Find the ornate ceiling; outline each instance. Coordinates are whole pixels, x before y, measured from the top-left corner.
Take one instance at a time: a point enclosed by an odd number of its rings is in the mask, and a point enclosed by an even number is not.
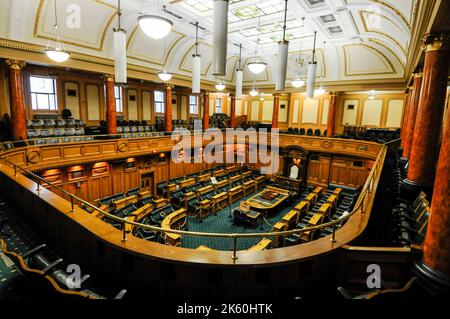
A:
[[[293,79],[299,71],[305,73],[305,66],[311,58],[314,31],[318,31],[318,78],[324,83],[365,81],[403,79],[410,56],[410,46],[417,16],[419,0],[288,0],[287,38],[290,42],[290,49],[287,79]],[[213,0],[182,0],[159,1],[159,7],[154,0],[122,0],[123,24],[127,31],[128,51],[128,63],[134,65],[155,70],[165,68],[185,78],[190,75],[192,54],[194,50],[195,28],[192,24],[198,21],[201,27],[199,51],[202,56],[202,80],[215,81],[211,67],[213,12]],[[267,71],[255,77],[244,67],[244,85],[250,85],[254,80],[260,85],[274,85],[277,46],[282,34],[284,0],[231,0],[229,10],[229,34],[227,74],[224,79],[230,83],[234,82],[234,72],[238,63],[238,43],[243,45],[243,64],[249,63],[254,55],[259,25],[261,30],[259,56],[269,64]],[[117,25],[116,0],[57,0],[60,35],[69,51],[93,57],[113,59],[113,28]],[[53,9],[53,0],[2,0],[0,14],[0,38],[46,47],[49,38],[55,39]],[[154,14],[164,4],[168,12],[162,14],[174,22],[174,27],[170,35],[163,40],[152,40],[141,31],[137,22],[138,13]],[[304,66],[299,65],[299,52],[301,47]],[[302,34],[301,17],[306,18]],[[79,25],[77,19],[78,9],[80,14]]]

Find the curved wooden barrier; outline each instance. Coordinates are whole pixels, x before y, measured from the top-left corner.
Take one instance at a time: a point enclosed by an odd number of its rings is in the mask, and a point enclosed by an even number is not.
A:
[[[311,294],[315,289],[305,284],[306,276],[309,282],[327,280],[326,275],[334,272],[336,252],[341,246],[354,241],[363,233],[368,222],[386,152],[385,146],[369,142],[326,138],[280,135],[280,145],[300,145],[311,151],[324,151],[330,153],[353,155],[376,160],[357,205],[361,211],[350,217],[343,227],[336,231],[336,242],[330,241],[330,236],[297,246],[255,251],[237,251],[237,259],[233,259],[230,251],[197,250],[163,245],[130,236],[124,242],[120,231],[78,207],[71,212],[71,203],[43,187],[37,192],[35,183],[0,160],[0,188],[18,207],[21,212],[52,241],[62,244],[78,260],[82,261],[91,272],[101,273],[107,277],[119,278],[137,289],[153,285],[183,296],[203,296],[207,299],[226,295],[231,297],[244,296],[280,296],[286,293],[296,293],[307,288]],[[30,147],[11,149],[0,155],[30,171],[58,165],[65,161],[78,163],[82,157],[86,161],[94,161],[147,154],[153,150],[160,152],[171,149],[174,142],[164,136],[159,139],[128,139],[129,152],[120,155],[117,144],[124,139],[79,144],[47,145],[40,147],[40,160],[34,163],[27,160],[26,154]],[[194,288],[204,284],[204,289],[200,292]],[[315,272],[303,270],[314,266]],[[211,289],[211,277],[215,277],[214,284]],[[269,273],[261,275],[263,269]],[[286,274],[282,279],[279,273]]]

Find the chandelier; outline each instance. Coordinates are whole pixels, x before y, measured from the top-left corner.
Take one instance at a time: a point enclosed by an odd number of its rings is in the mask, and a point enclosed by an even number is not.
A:
[[[48,57],[52,60],[58,63],[60,63],[64,62],[70,57],[70,53],[67,52],[65,48],[64,43],[61,41],[59,33],[59,29],[57,15],[57,5],[56,0],[54,2],[54,8],[55,20],[54,27],[56,35],[56,42],[55,47],[50,47],[50,39],[49,41],[46,48],[45,52]]]

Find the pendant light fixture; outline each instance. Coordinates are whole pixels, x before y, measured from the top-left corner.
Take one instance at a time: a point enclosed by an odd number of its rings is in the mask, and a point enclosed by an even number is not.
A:
[[[300,45],[299,56],[296,62],[297,62],[298,65],[297,72],[295,79],[291,81],[292,86],[295,88],[300,88],[304,86],[305,82],[302,76],[301,75],[301,68],[302,68],[304,64],[304,60],[302,58],[302,43],[304,27],[305,17],[302,17],[301,33],[300,40]]]
[[[284,20],[282,41],[278,42],[278,65],[277,69],[276,90],[281,91],[285,90],[286,77],[287,69],[288,53],[289,45],[289,41],[286,40],[286,28],[287,10],[287,6],[288,0],[285,0]]]
[[[316,78],[317,63],[315,60],[315,49],[316,43],[317,31],[315,31],[314,34],[314,42],[313,46],[312,61],[308,63],[308,68],[307,89],[307,97],[311,99],[314,95],[315,78]]]
[[[127,83],[127,66],[126,43],[126,32],[121,26],[121,5],[120,0],[118,0],[118,27],[114,29],[114,50],[115,72],[115,83]]]
[[[196,94],[200,93],[201,63],[201,56],[198,52],[198,30],[199,26],[198,22],[195,23],[196,31],[195,53],[193,56],[192,63],[192,93],[196,93]]]
[[[173,25],[172,21],[164,17],[157,15],[146,15],[144,14],[138,17],[138,22],[143,32],[151,38],[156,40],[161,39],[167,36],[171,30]],[[159,6],[159,2],[156,2],[156,11],[158,11]],[[163,6],[163,11],[165,11],[166,6]]]
[[[52,60],[58,63],[60,63],[64,62],[70,57],[70,53],[66,51],[64,44],[61,40],[60,38],[58,22],[57,15],[57,0],[54,0],[54,17],[55,19],[54,26],[56,37],[56,42],[54,47],[50,47],[50,40],[48,41],[47,46],[45,52],[48,57]]]
[[[223,91],[226,87],[226,85],[221,81],[219,81],[219,82],[215,84],[215,88],[219,91]]]
[[[255,74],[259,74],[266,70],[267,64],[264,62],[258,59],[258,46],[260,46],[260,17],[258,17],[258,36],[255,48],[255,56],[254,59],[256,60],[247,64],[249,71]]]
[[[239,54],[238,67],[236,71],[236,75],[235,92],[235,98],[239,100],[242,99],[242,95],[243,77],[243,72],[241,66],[241,58],[242,44],[239,44]]]
[[[228,19],[228,10],[229,0],[214,0],[213,15],[214,13],[213,20],[213,68],[214,72],[213,75],[217,75],[222,76],[226,74],[227,51]]]
[[[164,38],[164,53],[163,57],[164,61],[164,66],[163,70],[158,73],[158,77],[164,82],[165,82],[169,81],[172,77],[172,73],[168,72],[165,67],[166,61],[167,60],[166,55],[166,43]]]
[[[252,88],[249,92],[250,96],[255,97],[258,95],[258,90],[256,88],[256,84],[255,86],[256,82],[255,77],[256,77],[254,73],[253,78],[253,84]]]

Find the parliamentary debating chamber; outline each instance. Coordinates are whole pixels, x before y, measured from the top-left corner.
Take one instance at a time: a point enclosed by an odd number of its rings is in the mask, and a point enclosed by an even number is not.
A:
[[[450,113],[448,109],[450,97],[450,2],[445,0],[10,0],[0,1],[0,299],[79,301],[93,299],[142,300],[153,307],[168,301],[182,301],[180,312],[201,311],[188,303],[280,301],[289,304],[321,299],[321,304],[352,299],[381,301],[450,298]]]

